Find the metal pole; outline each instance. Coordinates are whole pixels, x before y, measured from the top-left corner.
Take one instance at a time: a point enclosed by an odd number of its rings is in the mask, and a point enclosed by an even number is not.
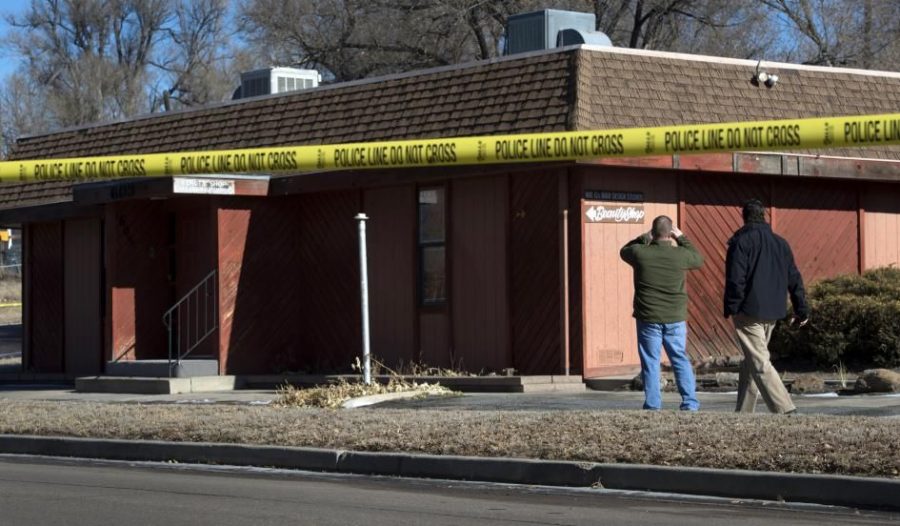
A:
[[[359,223],[359,246],[360,268],[361,303],[362,317],[363,359],[363,379],[366,386],[371,384],[370,336],[369,321],[368,288],[367,263],[366,224],[367,216],[363,213],[359,213],[355,218]]]

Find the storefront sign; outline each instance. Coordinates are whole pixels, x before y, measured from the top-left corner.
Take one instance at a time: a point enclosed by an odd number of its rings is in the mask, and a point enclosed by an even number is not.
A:
[[[180,194],[226,195],[235,195],[235,184],[233,180],[229,180],[206,178],[176,178],[173,179],[173,193]]]
[[[584,194],[585,199],[605,201],[632,202],[644,202],[644,196],[643,192],[606,191],[604,190],[586,190]]]
[[[644,223],[645,212],[643,204],[631,204],[616,202],[583,201],[582,206],[582,215],[584,223],[619,223],[640,224]]]

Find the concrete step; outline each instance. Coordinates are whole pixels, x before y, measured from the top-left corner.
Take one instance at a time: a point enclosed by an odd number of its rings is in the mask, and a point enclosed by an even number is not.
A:
[[[173,368],[170,375],[168,360],[142,360],[107,362],[105,371],[106,375],[120,377],[163,378],[173,377],[184,378],[218,375],[218,360],[206,358],[193,358],[181,360],[179,369],[175,369],[175,363],[171,364]]]
[[[526,393],[574,393],[587,391],[584,383],[579,383],[566,382],[562,383],[523,383],[521,392]]]
[[[437,383],[450,389],[465,392],[578,392],[586,390],[581,375],[564,376],[560,375],[536,375],[534,376],[403,376],[403,380],[421,383]],[[244,388],[274,388],[288,383],[298,387],[308,387],[327,384],[342,380],[353,382],[360,381],[360,375],[319,375],[288,374],[284,375],[250,375],[240,376]],[[374,376],[373,380],[387,383],[390,376]]]
[[[172,394],[231,391],[236,388],[237,382],[235,376],[198,376],[187,378],[160,378],[138,377],[95,376],[97,377],[83,377],[75,379],[75,388],[76,392],[105,393],[152,394]]]

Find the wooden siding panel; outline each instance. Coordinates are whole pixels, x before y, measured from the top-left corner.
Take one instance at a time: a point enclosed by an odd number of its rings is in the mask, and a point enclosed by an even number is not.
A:
[[[685,216],[682,221],[682,229],[695,244],[705,259],[704,267],[688,275],[689,319],[688,352],[694,360],[740,355],[735,339],[733,324],[723,316],[724,274],[727,241],[743,224],[741,212],[743,204],[749,198],[759,198],[766,206],[770,206],[770,186],[767,179],[744,176],[727,177],[721,176],[684,174]]]
[[[111,360],[160,359],[169,356],[166,332],[161,316],[174,302],[174,288],[169,275],[170,260],[169,231],[169,219],[163,201],[134,201],[110,205],[107,209],[106,229],[111,326]]]
[[[869,185],[862,193],[862,206],[865,211],[864,218],[864,261],[866,269],[888,266],[900,266],[900,185]]]
[[[66,220],[64,227],[64,273],[65,365],[66,373],[74,376],[96,375],[102,372],[104,351],[103,347],[101,311],[101,276],[102,270],[101,225],[98,219]]]
[[[255,374],[304,370],[303,350],[298,337],[302,324],[300,304],[303,300],[298,281],[304,270],[298,266],[298,234],[301,228],[297,211],[297,199],[276,198],[263,201],[244,199],[223,201],[218,211],[219,296],[220,308],[220,368],[228,374]]]
[[[513,362],[519,374],[548,374],[560,372],[561,357],[560,296],[558,172],[532,172],[512,175],[510,179],[510,312]]]
[[[418,363],[434,367],[453,367],[450,345],[450,326],[448,313],[438,310],[432,311],[422,311],[419,316],[419,326],[420,348],[417,358]]]
[[[858,273],[859,255],[857,193],[853,185],[820,181],[813,185],[806,182],[777,182],[773,186],[774,231],[786,239],[792,247],[796,263],[807,285],[821,279],[838,275]]]
[[[230,362],[231,355],[240,353],[239,346],[232,344],[235,340],[234,330],[235,314],[240,282],[242,276],[244,255],[250,223],[251,207],[241,208],[230,202],[228,207],[223,206],[217,210],[217,256],[219,308],[219,361],[220,373],[228,373],[233,366]]]
[[[30,314],[29,318],[30,326],[26,328],[26,333],[30,339],[29,350],[29,364],[35,372],[49,373],[62,372],[64,368],[64,316],[63,293],[64,280],[63,265],[63,228],[61,222],[32,224],[28,226],[29,244],[29,261],[31,276],[31,294],[26,300]]]
[[[450,215],[452,238],[450,255],[453,358],[456,367],[471,371],[496,371],[513,366],[509,345],[509,316],[508,312],[506,247],[508,184],[506,176],[453,181],[451,188],[452,195]]]
[[[179,300],[196,286],[211,272],[216,268],[215,249],[217,232],[211,208],[210,198],[189,198],[169,201],[170,210],[176,217],[175,245],[173,255],[176,261],[175,284],[175,297],[173,302]],[[203,310],[192,306],[183,311],[183,324],[192,323],[192,328],[182,334],[182,346],[199,330],[203,329]],[[218,355],[218,338],[214,332],[191,353],[194,357]]]
[[[372,354],[386,364],[392,366],[416,360],[415,339],[416,323],[416,271],[415,258],[416,200],[415,187],[411,185],[367,190],[364,195],[365,212],[370,217],[367,223],[370,320]]]
[[[349,370],[354,358],[361,355],[361,315],[359,281],[358,238],[357,222],[353,218],[361,211],[358,192],[336,192],[301,196],[299,206],[299,218],[302,226],[298,237],[299,259],[297,269],[300,273],[302,306],[301,317],[303,329],[299,338],[309,365],[318,369]]]
[[[620,259],[619,250],[629,241],[649,230],[653,219],[660,215],[666,215],[677,221],[678,204],[677,193],[677,179],[672,175],[658,175],[647,172],[640,172],[641,184],[635,182],[636,173],[632,171],[598,169],[585,172],[583,190],[643,191],[645,216],[644,224],[595,223],[583,225],[584,363],[585,376],[594,376],[639,368],[640,361],[637,352],[636,329],[633,313],[633,272],[631,267]],[[574,220],[583,221],[580,206]]]
[[[361,345],[357,232],[354,217],[358,211],[358,192],[336,192],[261,201],[242,201],[230,203],[219,212],[219,263],[223,276],[220,281],[223,323],[222,338],[227,339],[228,357],[226,371],[230,374],[241,374],[298,371],[349,371],[353,358],[358,355]]]

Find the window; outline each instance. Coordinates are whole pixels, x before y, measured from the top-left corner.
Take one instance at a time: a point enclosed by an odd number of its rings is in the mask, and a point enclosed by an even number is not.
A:
[[[446,253],[445,248],[446,238],[445,215],[445,189],[441,187],[420,188],[418,195],[418,242],[420,302],[424,305],[440,305],[446,303]]]

